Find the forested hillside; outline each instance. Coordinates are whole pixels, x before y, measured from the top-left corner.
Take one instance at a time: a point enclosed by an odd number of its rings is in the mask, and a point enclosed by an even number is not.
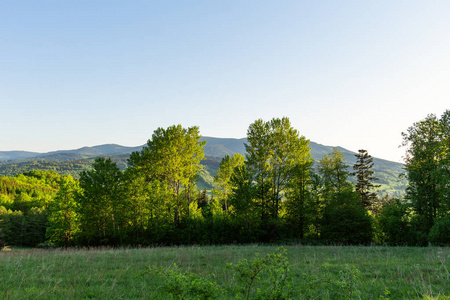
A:
[[[31,171],[11,177],[0,177],[0,241],[6,241],[8,244],[30,246],[35,246],[45,240],[48,219],[47,214],[47,209],[52,202],[59,189],[59,185],[63,177],[54,172]]]
[[[133,147],[125,147],[113,144],[90,147],[86,147],[74,150],[54,151],[49,153],[41,154],[30,152],[0,152],[0,176],[12,176],[33,170],[54,171],[62,175],[70,175],[75,178],[78,178],[81,171],[89,170],[96,157],[110,157],[112,161],[117,163],[118,167],[123,171],[127,166],[127,159],[132,152],[141,150],[143,146]],[[238,153],[245,156],[245,149],[244,145],[247,141],[246,137],[241,139],[224,138],[204,137],[201,139],[206,141],[204,148],[206,159],[200,163],[205,167],[200,176],[198,184],[199,188],[204,189],[211,190],[213,186],[212,178],[216,175],[220,161],[226,154],[231,155]],[[389,194],[393,196],[400,197],[404,194],[406,186],[406,180],[398,176],[404,172],[402,164],[397,163],[377,158],[374,158],[374,165],[373,169],[378,180],[377,183],[381,185],[377,192],[381,195]],[[326,154],[331,152],[333,147],[310,142],[312,158],[317,162]],[[346,161],[349,166],[349,171],[352,172],[352,167],[356,160],[355,153],[341,147],[337,147],[344,156]],[[26,157],[24,158],[11,159],[15,157]],[[7,156],[9,160],[1,160]]]

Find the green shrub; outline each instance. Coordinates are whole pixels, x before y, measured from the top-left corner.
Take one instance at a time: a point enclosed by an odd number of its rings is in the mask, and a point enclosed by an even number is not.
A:
[[[428,240],[432,245],[441,246],[450,246],[450,216],[449,216],[438,219],[437,219],[432,227],[428,236]]]
[[[178,299],[218,299],[223,293],[223,289],[213,279],[194,273],[181,272],[175,262],[170,268],[150,267],[146,274],[152,274],[164,279],[162,290],[168,296]]]
[[[362,206],[354,204],[355,205],[342,205],[344,206],[331,205],[325,208],[322,221],[321,234],[321,238],[329,242],[343,244],[369,244],[372,239],[372,220],[365,209]]]
[[[242,288],[242,296],[249,300],[252,293],[252,289],[261,278],[265,278],[270,280],[265,282],[264,288],[257,288],[256,299],[287,299],[291,289],[290,282],[293,277],[289,274],[290,266],[286,256],[287,250],[280,246],[275,252],[267,254],[264,258],[260,258],[259,253],[255,253],[254,259],[250,260],[244,259],[240,261],[235,265],[231,264],[227,265],[227,267],[235,271]]]
[[[380,214],[377,218],[377,223],[379,227],[383,234],[383,240],[380,241],[392,246],[403,245],[411,244],[412,232],[411,226],[408,220],[408,207],[397,199],[384,204],[381,210]]]

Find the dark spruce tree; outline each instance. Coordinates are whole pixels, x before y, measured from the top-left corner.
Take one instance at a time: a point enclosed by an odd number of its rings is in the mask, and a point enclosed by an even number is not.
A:
[[[374,176],[374,172],[372,169],[374,164],[373,159],[366,150],[360,149],[356,155],[356,161],[352,168],[356,171],[351,175],[356,176],[357,183],[356,181],[355,191],[360,195],[363,206],[367,209],[371,209],[373,204],[377,198],[377,194],[373,190],[381,186],[373,183],[379,179]]]

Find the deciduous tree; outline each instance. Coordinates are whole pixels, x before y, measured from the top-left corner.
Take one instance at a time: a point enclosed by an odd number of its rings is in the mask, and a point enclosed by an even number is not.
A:
[[[58,193],[53,200],[49,203],[47,208],[48,214],[48,224],[46,233],[46,237],[57,245],[66,246],[73,245],[74,239],[79,227],[78,204],[76,200],[76,195],[80,193],[80,189],[78,183],[70,176],[62,179]]]
[[[450,214],[450,125],[450,110],[446,110],[440,119],[433,115],[428,115],[425,119],[413,124],[403,135],[403,146],[407,147],[405,160],[407,175],[409,181],[406,197],[410,200],[415,211],[421,219],[422,229],[427,233],[432,226],[436,218],[442,217]]]
[[[131,155],[129,161],[130,166],[146,177],[146,181],[156,180],[167,185],[172,194],[172,199],[174,203],[174,220],[175,224],[179,224],[180,220],[183,216],[189,217],[189,207],[191,203],[191,197],[192,189],[196,188],[196,183],[201,166],[200,163],[204,158],[204,151],[203,147],[207,141],[201,141],[201,136],[199,132],[199,128],[195,126],[186,129],[179,125],[173,125],[166,129],[160,128],[154,131],[152,138],[142,150],[141,152],[136,152]]]
[[[82,192],[78,196],[81,234],[87,243],[92,244],[115,244],[119,242],[121,227],[127,223],[124,212],[123,187],[122,173],[115,163],[112,162],[111,159],[97,158],[90,171],[85,171],[81,172],[79,181]]]
[[[268,122],[259,119],[250,125],[247,132],[247,139],[248,143],[245,146],[247,152],[246,156],[248,168],[254,175],[254,180],[257,184],[257,196],[261,202],[261,219],[264,220],[270,219],[277,220],[279,216],[280,206],[282,199],[285,195],[287,186],[294,175],[298,166],[311,160],[309,141],[299,134],[297,130],[293,128],[288,118],[284,117],[281,119],[275,118]]]
[[[242,166],[244,163],[244,158],[241,154],[237,153],[229,157],[228,153],[223,159],[222,159],[218,170],[214,178],[215,189],[213,189],[213,193],[226,212],[228,212],[228,205],[229,207],[228,198],[230,195],[232,187],[231,182],[231,178],[236,167]]]

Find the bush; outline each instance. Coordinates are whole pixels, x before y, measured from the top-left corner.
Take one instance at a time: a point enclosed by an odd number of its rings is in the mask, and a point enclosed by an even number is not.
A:
[[[365,209],[361,205],[349,205],[337,206],[333,205],[325,208],[322,223],[321,238],[333,243],[348,244],[369,244],[372,239],[372,220]]]
[[[213,278],[208,278],[195,273],[189,273],[180,271],[177,265],[173,264],[171,268],[151,267],[150,266],[146,274],[155,275],[164,279],[164,283],[162,287],[163,292],[170,297],[181,299],[219,299],[223,291],[223,290]]]
[[[408,207],[397,199],[393,200],[383,205],[380,215],[377,218],[377,223],[379,227],[383,234],[383,239],[379,242],[384,242],[389,245],[394,246],[411,244],[412,235],[412,231],[410,223],[408,221]]]
[[[437,219],[432,227],[428,236],[428,240],[432,245],[439,246],[450,246],[450,216],[449,216],[438,219]]]

